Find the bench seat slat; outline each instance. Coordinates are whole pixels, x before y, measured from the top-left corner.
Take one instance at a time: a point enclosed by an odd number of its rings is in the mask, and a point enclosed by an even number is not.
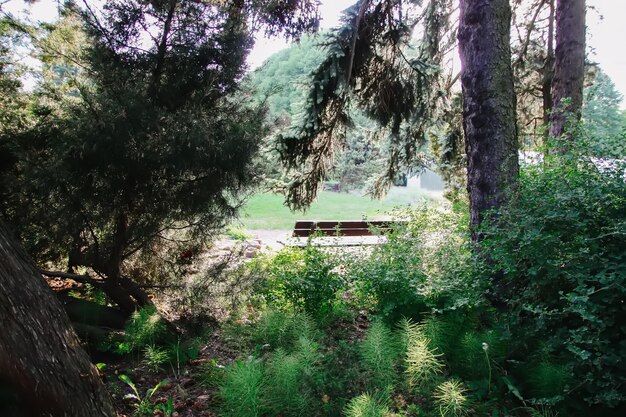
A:
[[[299,237],[306,237],[310,236],[314,234],[319,234],[323,236],[370,236],[375,235],[368,229],[345,229],[341,230],[334,229],[320,229],[318,228],[313,231],[306,229],[298,229],[294,230],[293,235]]]
[[[378,229],[383,232],[390,230],[395,222],[387,221],[374,221],[358,220],[336,221],[303,221],[301,220],[296,222],[293,233],[293,237],[307,237],[317,233],[323,236],[373,236],[371,229]]]
[[[372,227],[390,227],[391,222],[381,221],[320,221],[315,223],[315,228],[326,229],[336,228],[345,229],[362,229]]]

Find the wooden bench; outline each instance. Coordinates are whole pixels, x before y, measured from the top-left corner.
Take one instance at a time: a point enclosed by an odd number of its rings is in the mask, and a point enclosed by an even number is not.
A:
[[[299,220],[295,224],[291,239],[287,241],[287,246],[305,246],[310,243],[321,246],[357,246],[378,244],[386,242],[385,233],[391,231],[394,225],[398,223],[397,221],[376,220],[353,220],[331,221]]]

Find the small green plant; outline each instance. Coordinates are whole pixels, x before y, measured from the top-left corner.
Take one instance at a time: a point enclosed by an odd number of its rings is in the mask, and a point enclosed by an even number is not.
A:
[[[529,387],[529,392],[533,398],[546,400],[550,399],[555,400],[560,400],[565,393],[565,389],[570,379],[570,374],[565,367],[547,359],[543,359],[538,363],[529,365],[526,377]]]
[[[457,365],[456,369],[461,377],[472,380],[485,379],[491,381],[492,374],[491,363],[494,361],[499,362],[504,356],[504,344],[496,331],[492,330],[479,331],[472,329],[468,329],[463,335],[460,341],[459,351],[456,353]]]
[[[401,322],[400,328],[402,329],[404,342],[406,349],[406,359],[405,357],[407,379],[410,386],[416,386],[429,381],[437,374],[442,372],[443,365],[439,359],[440,354],[436,354],[430,346],[431,342],[424,334],[420,326],[406,319]]]
[[[179,337],[176,342],[169,346],[169,355],[171,362],[171,369],[176,375],[180,375],[181,371],[181,364],[198,357],[202,344],[202,339],[198,337],[190,338],[192,339],[183,340]]]
[[[117,349],[119,353],[125,353],[141,351],[148,346],[154,346],[164,341],[169,335],[165,324],[154,306],[147,306],[133,313],[125,328],[124,338],[123,342],[119,344]]]
[[[220,395],[223,401],[222,414],[226,417],[257,417],[261,415],[261,391],[263,387],[263,367],[261,361],[252,357],[245,361],[238,361],[226,368],[223,382],[220,388]]]
[[[362,394],[357,397],[353,398],[348,404],[345,410],[345,417],[388,417],[392,416],[391,410],[385,405],[378,402],[368,394]]]
[[[265,381],[263,393],[263,403],[271,415],[293,416],[294,417],[313,414],[312,406],[314,402],[312,392],[314,383],[320,379],[318,364],[321,357],[318,344],[305,335],[301,335],[296,342],[292,354],[279,349],[272,354],[266,366]]]
[[[173,402],[173,397],[169,396],[166,403],[164,404],[160,404],[156,405],[155,410],[159,410],[162,411],[165,417],[169,417],[172,416],[175,411],[175,410]]]
[[[380,393],[386,392],[390,395],[397,378],[397,372],[395,364],[400,352],[399,346],[397,341],[391,330],[384,325],[381,321],[376,321],[371,325],[361,346],[361,353],[364,363],[370,374],[370,388]]]
[[[315,339],[317,332],[315,322],[305,313],[294,313],[273,309],[269,309],[254,326],[252,332],[252,340],[259,345],[267,345],[271,349],[283,348],[287,351],[291,351],[300,337],[303,336],[310,339]]]
[[[164,365],[169,361],[169,356],[168,352],[164,349],[151,345],[149,345],[144,349],[143,354],[143,362],[151,371],[156,372],[162,371],[164,369]]]
[[[151,416],[155,408],[152,402],[152,398],[158,389],[169,382],[166,380],[162,380],[151,389],[147,390],[146,394],[143,396],[140,394],[136,386],[132,380],[127,376],[128,375],[123,374],[119,376],[119,379],[131,388],[133,392],[130,396],[138,402],[135,405],[135,415],[140,416]]]
[[[241,241],[245,241],[250,238],[251,238],[251,235],[244,230],[240,228],[234,227],[227,229],[225,233],[230,239]]]
[[[305,366],[303,358],[296,354],[287,354],[283,351],[279,349],[273,355],[267,366],[267,374],[265,388],[263,394],[264,405],[270,410],[272,415],[295,416],[308,415],[307,411],[310,403],[310,398],[302,392],[303,367]]]
[[[94,287],[88,284],[86,284],[86,294],[87,298],[91,300],[100,305],[107,305],[107,301],[106,294],[101,289],[97,288]]]
[[[433,395],[441,416],[442,417],[450,416],[455,417],[465,416],[470,414],[469,400],[466,394],[468,392],[460,381],[453,379],[444,382],[437,386]]]
[[[203,385],[207,387],[214,387],[219,386],[223,379],[225,374],[225,369],[223,365],[218,364],[215,359],[211,359],[210,361],[201,365],[200,382]]]
[[[529,413],[530,417],[558,417],[559,413],[548,406],[546,406],[542,405],[537,408],[529,408]]]

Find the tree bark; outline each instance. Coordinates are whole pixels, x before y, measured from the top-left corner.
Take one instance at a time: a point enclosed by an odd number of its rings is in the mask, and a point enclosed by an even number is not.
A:
[[[0,391],[6,399],[0,406],[0,415],[60,417],[108,417],[116,415],[110,398],[95,368],[82,348],[61,305],[45,283],[38,270],[24,250],[15,242],[4,225],[0,221],[0,318],[2,331],[0,335]]]
[[[477,229],[483,220],[485,211],[500,207],[505,200],[507,190],[515,184],[518,173],[518,146],[516,120],[516,102],[511,65],[510,37],[511,11],[508,0],[460,0],[459,48],[462,67],[461,76],[463,96],[463,119],[468,165],[467,170],[470,205],[470,221],[473,242],[482,239]]]
[[[554,31],[555,13],[554,0],[549,0],[549,14],[546,58],[544,63],[542,85],[543,117],[543,122],[545,129],[544,136],[544,140],[548,137],[549,133],[550,119],[550,114],[553,107],[552,98],[552,87],[554,75],[554,63],[555,59],[554,52]]]
[[[550,121],[550,135],[556,138],[561,138],[568,130],[568,120],[575,122],[580,120],[583,97],[585,47],[585,0],[558,0],[556,10],[556,40],[554,78],[552,86],[552,100],[553,106]],[[568,140],[572,140],[571,136]]]

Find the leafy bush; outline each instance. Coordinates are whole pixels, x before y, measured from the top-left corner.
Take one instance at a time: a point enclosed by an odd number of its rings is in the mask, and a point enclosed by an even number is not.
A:
[[[576,386],[567,385],[573,396],[585,399],[588,403],[614,407],[626,400],[625,390],[626,374],[622,358],[626,355],[626,320],[626,285],[626,188],[624,176],[625,166],[614,161],[612,169],[607,163],[587,158],[583,149],[564,154],[559,148],[547,150],[542,164],[522,170],[518,190],[507,207],[497,213],[497,227],[493,222],[484,229],[483,250],[490,255],[484,265],[484,275],[496,277],[491,297],[509,305],[509,317],[513,338],[521,341],[521,349],[547,349],[548,354],[570,369]]]
[[[439,210],[426,207],[412,211],[401,211],[394,213],[395,217],[409,220],[405,226],[399,226],[389,235],[386,244],[376,246],[368,260],[358,262],[350,266],[351,279],[359,289],[359,294],[362,299],[374,298],[376,310],[388,323],[394,323],[403,317],[419,319],[433,308],[471,303],[481,298],[473,296],[477,291],[471,288],[473,284],[467,229],[464,216],[452,209]]]
[[[316,318],[323,317],[332,311],[334,303],[337,297],[337,293],[342,287],[342,280],[336,269],[337,264],[319,248],[310,245],[304,248],[289,248],[283,249],[265,263],[264,268],[267,275],[267,280],[262,292],[270,303],[280,307],[290,305],[298,309],[302,310]]]

